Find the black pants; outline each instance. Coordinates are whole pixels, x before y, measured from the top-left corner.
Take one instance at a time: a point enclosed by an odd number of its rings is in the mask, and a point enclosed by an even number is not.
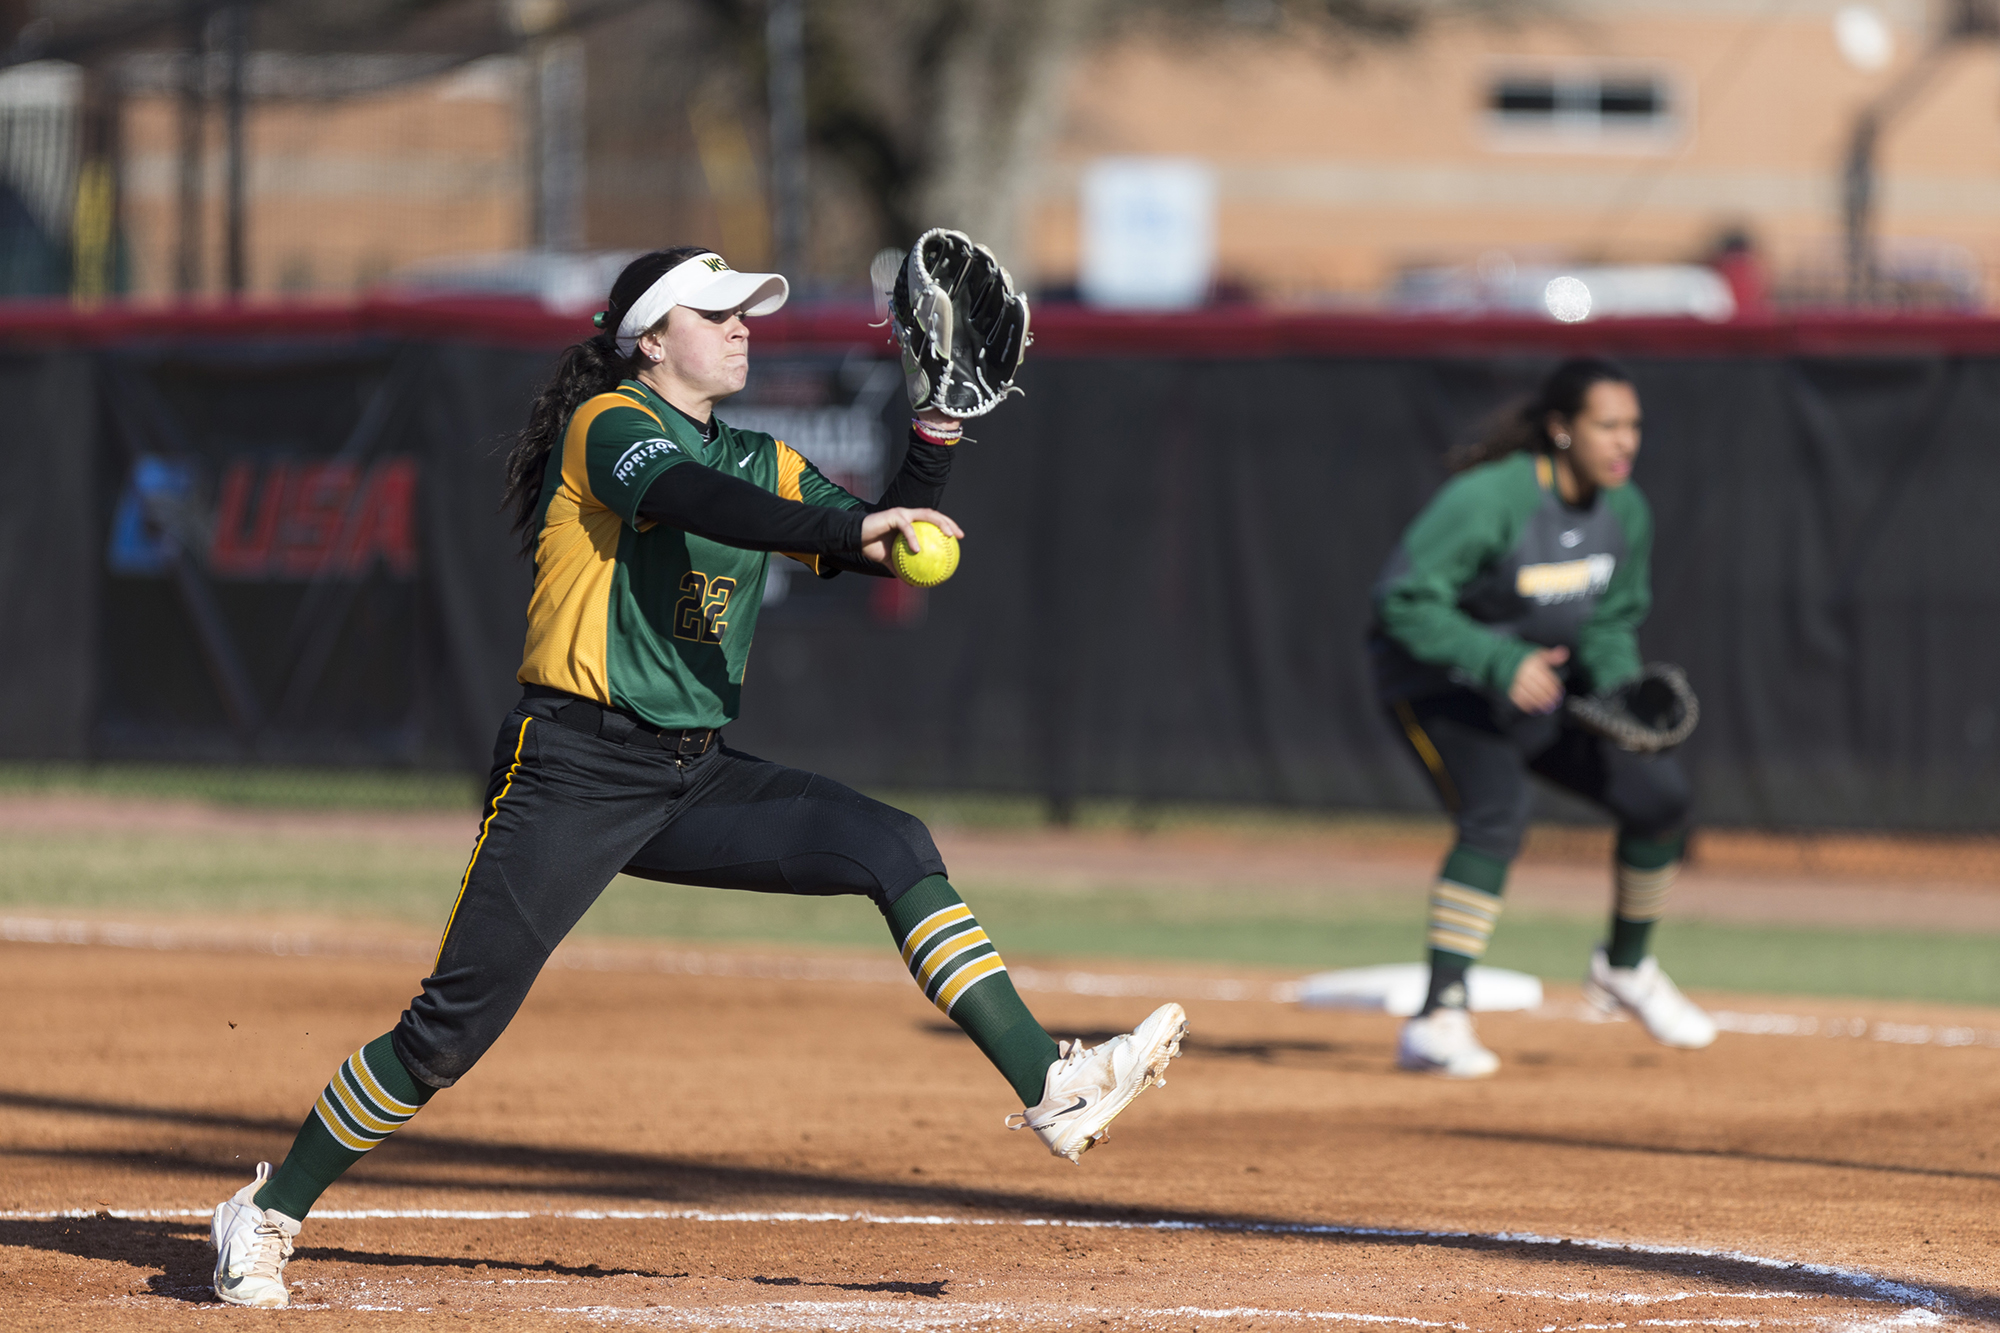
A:
[[[1561,712],[1532,716],[1469,690],[1458,690],[1388,705],[1390,719],[1432,779],[1457,826],[1460,845],[1505,862],[1516,858],[1528,823],[1532,797],[1527,775],[1531,772],[1600,806],[1615,818],[1623,835],[1658,839],[1684,831],[1691,802],[1690,786],[1673,754],[1633,754],[1568,723]]]
[[[553,720],[565,697],[526,697],[501,726],[480,834],[431,974],[393,1031],[394,1051],[413,1075],[438,1088],[452,1085],[490,1048],[520,1007],[549,955],[618,872],[671,883],[792,894],[861,894],[885,908],[921,879],[946,869],[921,821],[827,779],[712,744],[698,757],[681,759],[661,749],[574,731]]]

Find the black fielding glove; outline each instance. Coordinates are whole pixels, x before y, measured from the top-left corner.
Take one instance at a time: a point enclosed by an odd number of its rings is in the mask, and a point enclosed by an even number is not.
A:
[[[1668,749],[1685,741],[1699,722],[1699,704],[1683,670],[1674,664],[1655,663],[1646,665],[1637,678],[1609,692],[1587,696],[1570,696],[1565,703],[1566,713],[1579,727],[1604,737],[1627,751],[1646,753]]]
[[[890,320],[900,345],[911,406],[918,411],[931,410],[962,420],[988,413],[1015,390],[1012,383],[1031,340],[1027,299],[1015,291],[1010,275],[989,249],[957,231],[936,228],[923,234],[898,270],[889,302]]]

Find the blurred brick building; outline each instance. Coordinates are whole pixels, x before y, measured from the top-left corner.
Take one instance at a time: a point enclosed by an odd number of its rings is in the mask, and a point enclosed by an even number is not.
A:
[[[531,242],[521,110],[522,61],[492,56],[431,77],[397,78],[393,67],[377,72],[388,88],[367,95],[314,95],[311,82],[334,67],[369,61],[371,57],[304,57],[261,54],[251,65],[252,114],[247,117],[247,288],[254,294],[344,293],[365,286],[413,263],[448,255],[519,248]],[[121,181],[130,291],[140,296],[165,296],[175,290],[180,129],[172,55],[127,61]],[[202,154],[197,290],[218,291],[222,270],[225,153],[219,117],[210,115]],[[367,71],[349,68],[346,77],[357,82]]]
[[[1079,258],[1079,182],[1098,158],[1166,156],[1203,163],[1215,180],[1217,268],[1222,288],[1271,299],[1371,303],[1424,266],[1709,260],[1729,237],[1739,266],[1785,302],[1833,301],[1842,293],[1841,206],[1844,162],[1857,115],[1927,57],[1949,6],[1918,0],[1567,0],[1511,22],[1440,21],[1411,43],[1335,48],[1283,35],[1257,0],[1240,0],[1214,28],[1163,36],[1135,29],[1074,67],[1031,191],[1016,268],[1042,289],[1071,287]],[[629,249],[676,239],[719,245],[750,265],[768,256],[766,128],[756,80],[729,74],[692,34],[690,6],[630,6],[577,36],[468,61],[256,51],[248,64],[245,279],[250,294],[347,294],[427,261],[531,248]],[[1876,217],[1886,272],[1931,304],[1991,303],[2000,280],[2000,43],[1969,40],[1933,60],[1878,139]],[[171,50],[126,54],[94,73],[94,88],[115,75],[120,247],[114,288],[164,298],[179,286],[185,191],[181,65]],[[9,216],[49,250],[89,254],[88,172],[43,147],[31,170],[8,157]],[[827,285],[857,284],[880,237],[851,180],[815,162],[810,263]],[[224,126],[211,97],[202,135],[194,290],[222,289]],[[45,61],[0,73],[0,145],[25,116],[81,115],[92,93]],[[9,242],[29,289],[56,261]]]
[[[1078,177],[1093,157],[1166,153],[1203,159],[1215,171],[1220,273],[1256,293],[1285,297],[1380,293],[1411,265],[1531,260],[1645,262],[1708,258],[1732,231],[1755,245],[1783,297],[1832,299],[1842,283],[1842,174],[1856,115],[1921,60],[1940,20],[1936,7],[1907,0],[1867,8],[1824,0],[1571,0],[1545,18],[1513,25],[1448,22],[1409,46],[1337,52],[1273,44],[1246,27],[1199,45],[1129,42],[1074,78],[1062,136],[1034,205],[1034,268],[1046,278],[1076,268]],[[1917,283],[1972,285],[1989,301],[2000,289],[2000,44],[1969,40],[1941,55],[1879,137],[1877,223],[1886,268]]]

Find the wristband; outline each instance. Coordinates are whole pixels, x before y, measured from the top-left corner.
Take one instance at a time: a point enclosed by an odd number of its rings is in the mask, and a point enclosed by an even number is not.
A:
[[[948,424],[940,424],[926,421],[920,418],[911,418],[911,429],[913,434],[931,444],[948,447],[959,443],[963,436],[963,426],[961,422],[954,421]]]

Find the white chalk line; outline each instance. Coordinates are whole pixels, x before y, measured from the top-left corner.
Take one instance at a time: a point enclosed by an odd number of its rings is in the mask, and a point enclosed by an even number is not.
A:
[[[951,1306],[913,1314],[907,1305],[884,1302],[773,1302],[762,1305],[701,1309],[659,1307],[559,1306],[540,1307],[547,1312],[585,1315],[599,1322],[646,1326],[785,1329],[930,1329],[1005,1322],[1041,1326],[1070,1326],[1087,1319],[1143,1326],[1159,1321],[1238,1319],[1401,1326],[1465,1331],[1474,1325],[1353,1311],[1288,1309],[1252,1306],[1103,1307],[1044,1303],[973,1303],[953,1301]],[[1541,1325],[1536,1333],[1563,1333],[1630,1328],[1827,1328],[1827,1316],[1758,1317],[1651,1318],[1602,1323],[1569,1322]],[[1917,1308],[1877,1319],[1851,1320],[1839,1325],[1840,1333],[1861,1333],[1943,1325],[1946,1319]]]
[[[709,1327],[770,1327],[897,1328],[920,1329],[998,1322],[1070,1323],[1082,1316],[1108,1316],[1135,1323],[1164,1318],[1236,1318],[1257,1317],[1465,1330],[1467,1324],[1364,1312],[1293,1310],[1257,1307],[1143,1306],[1100,1307],[1071,1303],[952,1300],[948,1303],[913,1309],[909,1303],[872,1300],[830,1301],[761,1301],[751,1304],[706,1307],[544,1306],[535,1308],[546,1313],[578,1314],[624,1323]],[[434,1307],[418,1305],[349,1307],[358,1309],[428,1311]],[[292,1309],[333,1308],[294,1302]]]
[[[838,1331],[887,1329],[921,1333],[925,1330],[998,1325],[1070,1327],[1087,1320],[1133,1327],[1150,1327],[1159,1321],[1238,1319],[1449,1329],[1465,1333],[1472,1325],[1372,1313],[1334,1310],[1297,1310],[1254,1306],[1212,1307],[1083,1306],[1072,1304],[955,1301],[915,1312],[908,1302],[869,1301],[763,1302],[752,1305],[693,1307],[650,1306],[643,1308],[597,1305],[508,1307],[505,1313],[575,1315],[603,1324],[648,1327]],[[1568,1333],[1629,1328],[1830,1328],[1826,1316],[1736,1318],[1712,1316],[1704,1318],[1642,1319],[1604,1323],[1569,1322],[1542,1325],[1535,1333]],[[1893,1330],[1940,1326],[1948,1321],[1925,1310],[1907,1310],[1893,1316],[1841,1322],[1838,1333],[1889,1333]],[[418,1304],[357,1303],[345,1306],[295,1297],[289,1308],[296,1313],[342,1309],[390,1313],[434,1313],[441,1307]],[[463,1307],[451,1307],[451,1314],[465,1315]]]
[[[577,1305],[508,1306],[506,1313],[578,1315],[602,1324],[649,1327],[797,1330],[923,1330],[996,1325],[1073,1327],[1079,1320],[1148,1328],[1159,1321],[1236,1319],[1448,1329],[1466,1333],[1474,1325],[1358,1311],[1293,1309],[1253,1306],[1096,1306],[1043,1302],[974,1302],[958,1300],[914,1311],[908,1302],[858,1301],[775,1301],[702,1307]],[[1825,1315],[1739,1317],[1651,1318],[1599,1323],[1576,1321],[1541,1325],[1535,1333],[1574,1333],[1631,1328],[1838,1328],[1839,1333],[1888,1333],[1892,1330],[1938,1327],[1949,1321],[1926,1310],[1912,1309],[1890,1316],[1846,1320],[1834,1326]],[[294,1311],[349,1309],[368,1312],[433,1313],[441,1307],[419,1304],[358,1303],[344,1306],[331,1302],[295,1299],[289,1308]]]
[[[1161,1220],[1133,1221],[1034,1217],[1009,1219],[922,1214],[822,1211],[720,1211],[696,1209],[618,1210],[558,1210],[320,1209],[311,1215],[317,1220],[452,1220],[689,1221],[703,1223],[815,1224],[842,1223],[895,1226],[1040,1227],[1068,1229],[1431,1240],[1475,1240],[1526,1246],[1570,1246],[1609,1253],[1722,1260],[1754,1267],[1812,1275],[1849,1290],[1856,1299],[1934,1310],[1950,1306],[1943,1293],[1839,1266],[1776,1259],[1740,1251],[1601,1239],[1548,1236],[1531,1232],[1444,1231],[1331,1224]],[[209,1217],[212,1210],[165,1209],[0,1210],[0,1220],[66,1220],[104,1217],[133,1220]]]
[[[2000,1048],[2000,1031],[1953,1025],[1904,1024],[1853,1017],[1822,1018],[1809,1015],[1708,1010],[1720,1031],[1757,1036],[1818,1036],[1830,1038],[1858,1038],[1894,1044]],[[1607,1015],[1589,1003],[1546,1003],[1529,1013],[1534,1017],[1571,1019],[1591,1023],[1631,1021],[1623,1013]]]
[[[913,1314],[907,1305],[873,1302],[772,1302],[762,1308],[737,1307],[724,1312],[694,1309],[603,1307],[547,1307],[551,1313],[580,1314],[602,1322],[680,1327],[799,1328],[924,1330],[998,1322],[1069,1327],[1080,1319],[1117,1319],[1121,1322],[1145,1324],[1157,1320],[1249,1318],[1461,1330],[1469,1329],[1467,1324],[1357,1312],[1289,1310],[1254,1307],[1101,1307],[1046,1303],[953,1303],[948,1307]]]
[[[656,1305],[644,1307],[598,1305],[509,1307],[509,1312],[582,1315],[601,1323],[666,1327],[792,1329],[880,1329],[921,1330],[996,1323],[1039,1326],[1072,1325],[1080,1318],[1144,1326],[1159,1320],[1250,1319],[1470,1330],[1468,1323],[1355,1311],[1294,1309],[1254,1306],[1095,1306],[1070,1303],[955,1300],[914,1310],[908,1302],[854,1301],[773,1301],[700,1307]],[[1570,1322],[1542,1325],[1537,1333],[1634,1328],[1826,1328],[1828,1316],[1802,1314],[1791,1318],[1769,1315],[1758,1317],[1651,1318],[1602,1323]],[[1878,1319],[1851,1320],[1841,1326],[1841,1333],[1939,1326],[1948,1321],[1924,1309],[1911,1309]],[[368,1312],[433,1313],[441,1307],[412,1303],[375,1303],[389,1298],[378,1295],[347,1306],[295,1297],[289,1308],[297,1312],[345,1308]],[[520,1280],[487,1280],[452,1284],[456,1287],[524,1285]]]
[[[253,953],[282,957],[343,957],[431,964],[435,945],[282,931],[234,931],[12,916],[0,918],[0,942],[143,949],[174,952]],[[707,977],[909,985],[909,973],[896,960],[713,953],[689,950],[608,949],[581,944],[563,944],[549,964],[566,970]],[[1300,982],[1153,976],[1035,968],[1009,964],[1009,973],[1019,991],[1108,997],[1295,1003],[1301,994]],[[1792,1014],[1713,1011],[1711,1016],[1722,1031],[1751,1036],[1811,1036],[1860,1039],[1897,1044],[2000,1049],[2000,1030]],[[1539,1017],[1610,1021],[1589,1005],[1546,1004],[1534,1012]]]
[[[514,1307],[507,1312],[579,1315],[603,1323],[664,1327],[839,1330],[922,1330],[996,1324],[1067,1326],[1087,1317],[1143,1326],[1157,1320],[1245,1318],[1465,1330],[1468,1324],[1360,1312],[1269,1309],[1258,1307],[1102,1307],[1050,1303],[954,1302],[914,1313],[908,1303],[875,1301],[774,1301],[748,1305],[699,1308],[652,1307],[642,1308],[597,1305]],[[345,1308],[375,1312],[429,1313],[434,1306],[365,1304]],[[338,1308],[330,1304],[294,1301],[291,1310],[322,1310]]]
[[[1564,1302],[1580,1302],[1625,1305],[1669,1304],[1694,1299],[1764,1300],[1804,1300],[1829,1299],[1825,1294],[1793,1291],[1757,1292],[1732,1292],[1716,1290],[1685,1291],[1647,1295],[1634,1293],[1608,1295],[1602,1292],[1577,1290],[1564,1292],[1528,1289],[1488,1288],[1486,1294],[1523,1297]]]

